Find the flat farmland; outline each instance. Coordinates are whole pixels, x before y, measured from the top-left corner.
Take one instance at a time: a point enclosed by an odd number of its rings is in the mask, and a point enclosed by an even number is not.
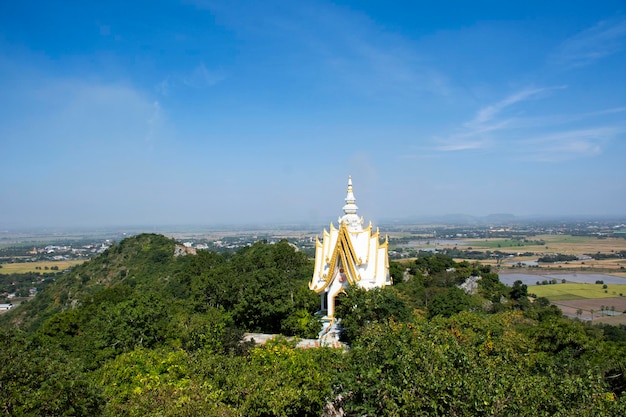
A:
[[[608,324],[616,326],[622,325],[626,325],[626,314],[619,314],[621,315],[611,316],[602,316],[598,317],[597,315],[594,315],[593,323],[598,324],[596,323],[601,323]]]
[[[626,300],[626,297],[620,296],[620,293],[626,296],[626,284],[609,284],[605,290],[602,285],[598,284],[580,283],[558,283],[547,285],[534,285],[528,287],[528,292],[535,294],[539,297],[544,297],[552,301],[584,299],[622,299]]]
[[[610,254],[626,250],[626,238],[611,238],[599,239],[595,237],[562,235],[539,235],[527,238],[527,243],[522,240],[500,239],[468,239],[455,246],[460,249],[471,249],[477,251],[499,251],[513,256],[502,261],[490,260],[480,262],[503,268],[512,267],[519,262],[536,261],[539,256],[550,254],[581,255],[591,255],[599,252],[603,254]],[[540,263],[540,269],[559,270],[571,270],[606,271],[619,276],[626,277],[626,259],[621,258],[599,260],[589,259],[555,263]],[[518,256],[526,252],[532,252],[536,256]],[[544,241],[543,246],[536,243],[540,241]]]
[[[0,274],[22,273],[35,272],[56,272],[61,271],[84,262],[83,260],[73,260],[69,261],[54,261],[34,262],[14,263],[2,264],[2,268],[0,268]],[[58,271],[49,269],[52,267],[58,267]]]
[[[465,246],[471,247],[475,250],[498,250],[509,253],[526,252],[547,252],[551,253],[555,252],[574,255],[584,253],[592,254],[597,252],[606,253],[617,252],[622,250],[626,250],[626,239],[622,238],[609,238],[599,239],[595,237],[585,236],[557,235],[539,235],[527,238],[527,243],[522,240],[500,239],[467,239],[458,247]],[[545,242],[543,245],[536,244],[539,240]]]
[[[626,284],[608,284],[605,290],[601,284],[579,283],[559,283],[550,285],[528,286],[528,292],[535,294],[539,297],[547,297],[551,303],[559,307],[563,314],[569,317],[577,317],[583,320],[601,321],[610,324],[626,324],[626,315],[620,313],[626,311],[626,296],[620,296],[620,294],[626,295]],[[611,310],[609,314],[606,310]]]

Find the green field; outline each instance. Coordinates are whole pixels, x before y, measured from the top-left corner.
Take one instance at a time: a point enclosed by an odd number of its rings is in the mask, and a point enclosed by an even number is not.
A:
[[[583,236],[561,235],[540,235],[532,238],[533,239],[546,241],[546,244],[577,244],[596,243],[600,240],[596,237],[592,236]],[[528,240],[532,240],[529,237]]]
[[[58,261],[36,262],[13,263],[1,264],[3,268],[0,268],[0,274],[22,273],[33,272],[58,272],[79,264],[83,263],[83,260],[75,260],[71,261]],[[54,266],[58,267],[57,271],[49,269]],[[36,267],[40,267],[42,269],[36,269]]]
[[[542,285],[528,286],[528,293],[536,294],[539,297],[546,297],[551,301],[585,299],[592,299],[620,297],[619,294],[621,293],[626,295],[626,284],[608,284],[606,291],[599,284],[577,283],[568,283],[560,284]]]
[[[477,241],[472,241],[467,243],[467,246],[471,246],[476,249],[483,249],[518,248],[522,248],[528,246],[541,246],[538,240],[530,239],[526,242],[522,240],[510,239],[489,239],[491,240]]]
[[[609,249],[618,250],[623,250],[626,243],[626,239],[598,239],[597,237],[587,236],[557,235],[536,235],[518,239],[500,239],[496,238],[482,239],[467,239],[465,246],[471,246],[478,249],[490,249],[520,247],[529,247],[533,246],[538,247],[549,246],[551,250],[558,252],[564,250],[574,248],[580,248],[589,253],[594,253],[599,250],[605,252]]]

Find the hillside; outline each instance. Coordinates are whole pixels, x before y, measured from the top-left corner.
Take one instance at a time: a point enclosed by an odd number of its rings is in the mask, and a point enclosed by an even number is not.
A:
[[[9,314],[0,317],[0,324],[11,324],[27,330],[34,330],[40,326],[43,321],[54,314],[82,305],[104,290],[124,284],[131,287],[154,286],[161,287],[171,273],[172,267],[176,263],[173,255],[176,242],[161,235],[145,234],[123,240],[121,243],[114,245],[98,257],[73,268],[70,272],[59,277],[53,285],[38,294],[34,299],[24,303]]]
[[[186,254],[181,245],[161,235],[144,234],[126,239],[110,248],[100,256],[75,268],[62,276],[34,298],[0,317],[0,325],[20,328],[30,333],[39,333],[61,342],[65,348],[76,352],[91,364],[139,346],[152,347],[175,340],[183,344],[191,323],[204,323],[211,314],[238,331],[277,332],[307,336],[317,333],[316,321],[313,316],[319,300],[305,287],[311,272],[311,262],[306,256],[295,251],[286,241],[271,245],[260,242],[230,257],[202,251],[197,254]]]
[[[415,260],[406,268],[394,263],[391,269],[399,284],[369,291],[350,288],[342,296],[339,310],[350,349],[296,349],[295,343],[279,338],[261,347],[240,342],[243,331],[309,336],[320,329],[315,314],[320,298],[307,287],[313,269],[311,260],[284,241],[272,245],[261,241],[230,256],[206,252],[187,254],[175,241],[159,235],[145,234],[123,240],[98,257],[65,273],[32,300],[0,316],[0,406],[7,415],[128,416],[330,416],[330,409],[341,410],[348,416],[475,415],[525,416],[546,415],[623,415],[626,411],[626,347],[623,328],[596,328],[562,317],[559,311],[542,302],[530,303],[526,297],[526,286],[518,282],[510,289],[500,283],[497,275],[479,264],[457,263],[442,255],[432,255]],[[476,273],[481,275],[475,295],[466,293],[456,286]]]

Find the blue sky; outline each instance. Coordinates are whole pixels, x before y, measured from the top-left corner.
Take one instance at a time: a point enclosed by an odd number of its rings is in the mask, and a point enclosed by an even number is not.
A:
[[[464,213],[479,216],[488,214],[618,216],[626,215],[626,3],[618,1],[436,2],[404,1],[166,1],[101,2],[24,0],[0,3],[0,226],[4,228],[30,227],[283,223],[328,223],[340,216],[348,175],[352,175],[360,214],[371,220]]]

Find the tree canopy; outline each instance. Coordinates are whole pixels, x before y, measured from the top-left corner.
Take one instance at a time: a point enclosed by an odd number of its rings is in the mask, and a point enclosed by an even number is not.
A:
[[[407,265],[394,265],[392,270],[403,277],[394,286],[367,291],[351,287],[338,300],[337,315],[341,317],[348,349],[296,349],[296,341],[280,337],[262,346],[242,342],[243,331],[281,333],[287,336],[315,336],[319,330],[319,297],[306,287],[313,270],[311,260],[284,241],[271,244],[262,241],[229,256],[201,251],[196,255],[175,256],[177,241],[149,233],[123,240],[100,256],[60,276],[31,301],[0,316],[0,411],[8,415],[121,416],[321,416],[326,408],[341,408],[347,416],[370,415],[386,416],[565,415],[613,416],[626,414],[626,330],[618,327],[596,327],[563,317],[558,309],[543,302],[530,303],[525,285],[516,282],[511,289],[501,284],[496,273],[479,264],[458,263],[442,255],[426,255]],[[477,278],[477,288],[470,292],[458,288],[470,275]]]

